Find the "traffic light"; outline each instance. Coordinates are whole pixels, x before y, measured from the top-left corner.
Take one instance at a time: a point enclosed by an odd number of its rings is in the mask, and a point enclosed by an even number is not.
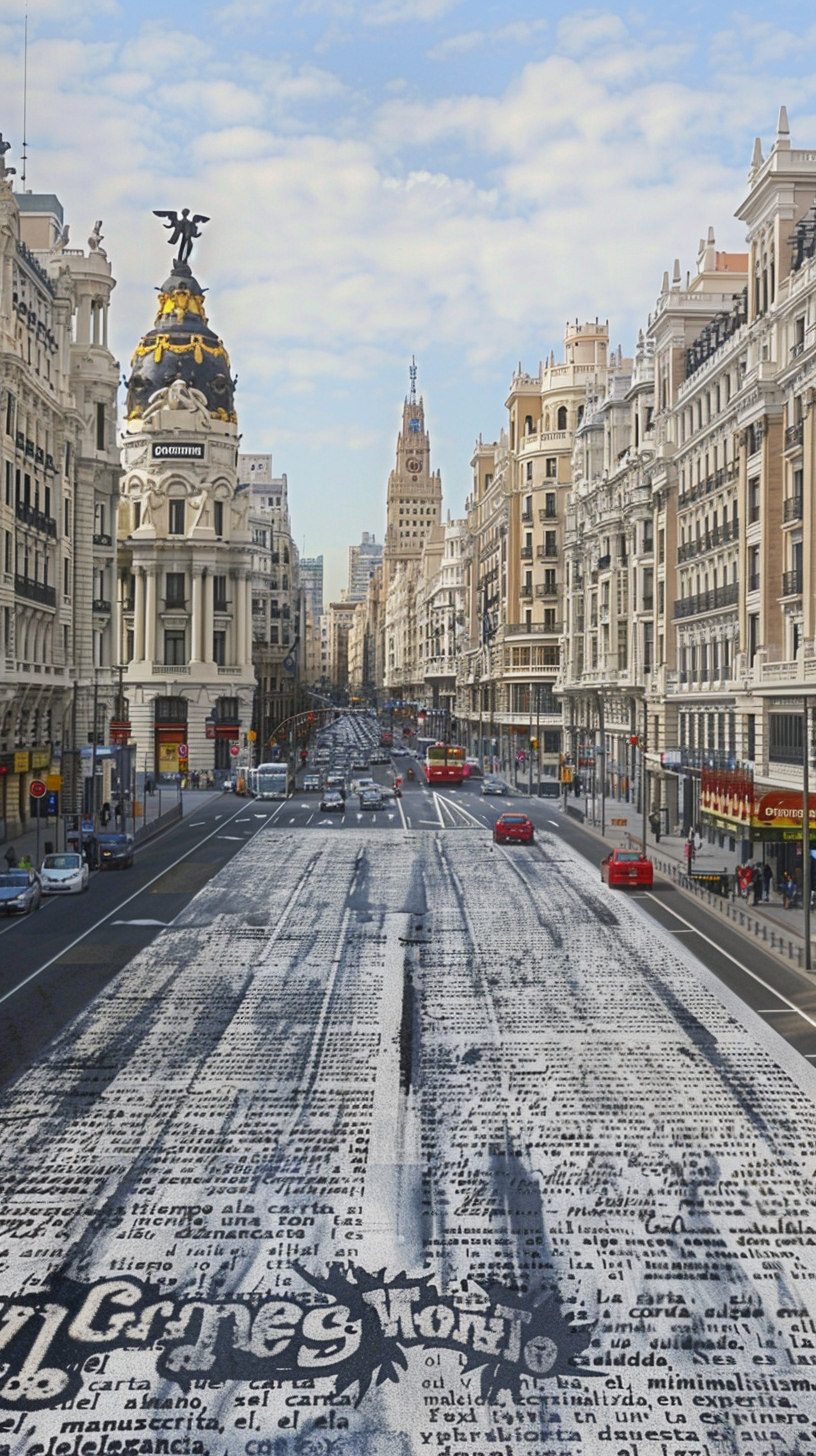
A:
[[[639,738],[637,733],[631,733],[629,739],[630,745],[633,747],[639,747]]]
[[[308,721],[310,724],[313,723],[314,716],[313,712],[310,711],[308,714]]]

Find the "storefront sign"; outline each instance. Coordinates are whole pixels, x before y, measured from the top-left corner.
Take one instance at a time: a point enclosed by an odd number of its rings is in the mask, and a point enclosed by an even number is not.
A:
[[[50,767],[51,759],[51,752],[50,748],[39,748],[31,751],[31,763],[30,765],[33,770],[41,769]]]
[[[758,829],[772,829],[778,831],[780,837],[786,831],[796,831],[796,835],[801,835],[804,814],[802,793],[786,790],[775,790],[764,793],[757,803],[754,822]],[[816,835],[816,795],[809,795],[809,824],[811,833]]]
[[[27,772],[30,766],[30,755],[29,751],[20,751],[14,753],[14,773],[18,774]]]

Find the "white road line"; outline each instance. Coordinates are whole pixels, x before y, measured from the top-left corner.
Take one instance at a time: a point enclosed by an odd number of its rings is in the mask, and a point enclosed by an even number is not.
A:
[[[480,820],[468,810],[457,802],[451,805],[467,820],[470,820],[473,825],[479,828],[488,827],[485,822]],[[453,802],[443,799],[444,803],[448,804]]]
[[[403,829],[407,831],[408,825],[402,805],[401,797],[396,799],[396,804],[402,824]]]
[[[219,833],[217,829],[199,841],[170,865],[164,867],[151,880],[134,892],[66,946],[37,969],[0,997],[0,1004],[6,1001],[58,961],[69,951],[90,935],[98,928],[109,921],[128,904],[146,891],[166,874],[199,850],[202,845]],[[223,815],[219,815],[215,818],[221,819]],[[260,827],[255,833],[260,833]],[[240,808],[236,814],[241,812]]]
[[[111,922],[114,925],[152,926],[166,928],[168,922],[163,922],[153,919],[137,919],[127,920],[119,919]]]
[[[560,825],[559,821],[556,821],[552,819],[548,819],[547,822],[550,824],[554,825],[556,827],[560,827]]]
[[[696,934],[720,954],[731,962],[770,993],[783,1002],[785,1007],[793,1011],[805,1020],[812,1026],[816,1027],[816,1021],[805,1013],[786,997],[756,973],[752,971],[728,952],[723,949],[709,937],[695,927],[653,894],[647,891],[645,897],[652,899],[664,910],[687,926],[689,930]]]
[[[219,834],[218,837],[219,839],[234,842],[242,842],[244,836],[232,836],[223,834]]]
[[[432,795],[440,827],[445,828],[447,827],[442,812],[438,793],[434,790]]]

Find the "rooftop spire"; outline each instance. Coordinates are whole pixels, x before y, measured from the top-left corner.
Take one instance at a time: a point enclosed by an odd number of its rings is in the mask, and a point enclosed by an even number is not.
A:
[[[416,389],[417,371],[415,356],[412,356],[412,361],[409,367],[409,377],[410,381],[409,402],[412,405],[416,405],[417,401]]]

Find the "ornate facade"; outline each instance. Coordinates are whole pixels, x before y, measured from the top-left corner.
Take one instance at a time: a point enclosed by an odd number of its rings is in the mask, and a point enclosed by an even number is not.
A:
[[[242,746],[252,718],[255,677],[253,668],[250,491],[238,479],[238,433],[229,360],[225,348],[207,324],[202,290],[185,259],[175,258],[171,274],[160,289],[157,322],[137,347],[128,384],[127,416],[122,438],[123,471],[119,523],[122,654],[132,733],[137,745],[137,762],[150,773],[173,775],[186,765],[192,770],[228,770],[231,744]]]
[[[54,194],[14,193],[0,136],[0,526],[2,557],[0,580],[0,624],[3,670],[0,680],[0,832],[10,837],[25,825],[29,809],[28,785],[35,776],[61,785],[60,808],[75,812],[92,799],[80,769],[80,752],[95,735],[104,739],[115,705],[113,668],[117,660],[114,522],[117,498],[116,393],[119,369],[108,347],[108,311],[114,281],[97,222],[87,249],[68,248],[61,205]]]

